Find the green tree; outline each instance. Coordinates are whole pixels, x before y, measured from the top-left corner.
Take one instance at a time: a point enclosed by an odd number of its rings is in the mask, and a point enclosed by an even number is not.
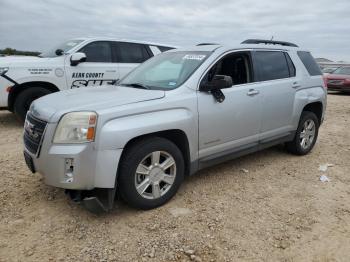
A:
[[[22,51],[18,50],[8,47],[2,50],[0,48],[0,54],[7,55],[16,55],[33,56],[37,56],[41,53],[40,52],[30,51]]]

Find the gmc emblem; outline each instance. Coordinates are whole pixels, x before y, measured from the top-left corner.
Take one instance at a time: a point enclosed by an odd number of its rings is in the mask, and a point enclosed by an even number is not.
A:
[[[32,124],[26,119],[25,121],[24,128],[25,130],[32,138],[37,139],[38,139],[39,135],[35,130],[35,126]]]

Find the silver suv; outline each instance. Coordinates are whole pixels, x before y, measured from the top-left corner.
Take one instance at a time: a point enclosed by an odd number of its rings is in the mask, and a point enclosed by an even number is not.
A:
[[[116,194],[133,207],[144,209],[155,208],[167,202],[177,191],[186,175],[191,175],[203,168],[229,159],[283,143],[289,152],[299,155],[305,155],[314,147],[326,108],[326,92],[321,71],[308,51],[301,50],[296,45],[285,42],[258,40],[248,40],[239,45],[228,47],[210,44],[168,51],[152,58],[135,69],[114,86],[63,91],[36,100],[31,106],[25,121],[24,144],[25,159],[32,172],[38,172],[44,175],[46,184],[67,189],[67,193],[76,201],[81,201],[90,210],[97,212],[112,208]]]

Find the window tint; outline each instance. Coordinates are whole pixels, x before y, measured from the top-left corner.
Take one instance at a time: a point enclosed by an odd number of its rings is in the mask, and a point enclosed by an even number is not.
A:
[[[254,61],[255,67],[257,71],[259,81],[265,81],[279,79],[288,78],[290,74],[289,73],[289,68],[284,53],[279,51],[256,51],[254,55]]]
[[[86,62],[112,62],[112,57],[110,43],[108,42],[103,41],[99,41],[97,42],[93,42],[87,45],[78,51],[85,53],[87,57]]]
[[[299,57],[303,63],[306,68],[308,72],[311,76],[322,75],[322,73],[318,65],[310,53],[305,51],[298,51],[297,53]]]
[[[145,61],[151,57],[150,53],[147,49],[145,45],[141,44],[134,43],[118,42],[120,43],[116,43],[117,62],[122,63],[141,63]]]
[[[172,47],[160,46],[159,46],[157,46],[161,52],[164,52],[175,48]]]
[[[233,85],[238,85],[253,82],[253,76],[252,78],[251,68],[250,57],[248,52],[235,52],[225,56],[215,63],[215,65],[211,68],[203,79],[203,82],[211,82],[215,75],[223,75],[230,76],[232,79]]]
[[[285,57],[286,57],[289,69],[289,74],[290,72],[289,76],[291,77],[295,77],[296,75],[296,69],[288,53],[285,53]]]

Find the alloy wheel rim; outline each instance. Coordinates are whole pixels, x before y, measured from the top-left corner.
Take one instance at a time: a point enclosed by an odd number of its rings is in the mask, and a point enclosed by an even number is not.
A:
[[[316,130],[315,122],[311,119],[309,119],[304,122],[304,123],[302,131],[300,133],[300,146],[305,150],[309,148],[312,144],[314,140],[315,136]]]
[[[157,199],[161,197],[167,193],[170,189],[174,183],[176,175],[176,163],[173,157],[168,153],[164,151],[154,151],[141,160],[136,169],[135,174],[135,186],[138,193],[143,197],[147,199]]]

